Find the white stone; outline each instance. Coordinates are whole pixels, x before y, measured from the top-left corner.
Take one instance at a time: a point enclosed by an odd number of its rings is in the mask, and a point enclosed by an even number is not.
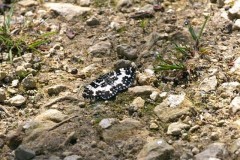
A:
[[[18,4],[24,7],[27,7],[34,6],[38,5],[38,1],[34,0],[22,0],[18,2]]]
[[[240,110],[240,96],[236,97],[235,97],[230,104],[230,106],[232,109],[233,113],[235,113]]]
[[[16,79],[14,80],[13,80],[11,85],[13,86],[11,87],[17,87],[19,83],[19,81],[20,80]]]
[[[240,70],[240,57],[238,57],[234,62],[234,64],[232,68],[230,69],[230,73],[233,73],[239,70]]]
[[[150,98],[154,101],[156,101],[159,95],[159,92],[155,91],[154,90],[150,96]]]
[[[209,92],[210,91],[214,91],[216,89],[218,81],[217,83],[217,79],[216,76],[211,76],[213,77],[209,77],[205,78],[199,86],[199,89],[202,91]]]
[[[100,126],[104,129],[108,128],[114,123],[117,121],[115,118],[104,118],[106,119],[102,119],[99,123],[99,127]]]
[[[23,105],[26,101],[26,98],[21,95],[17,95],[9,99],[9,103],[14,106],[19,106]]]
[[[169,95],[167,99],[168,105],[171,107],[175,107],[179,105],[184,101],[185,97],[185,95],[187,94],[183,93],[179,95]]]
[[[234,22],[233,29],[234,30],[239,30],[240,28],[240,19],[238,19]]]
[[[68,3],[44,3],[44,5],[45,7],[58,13],[62,16],[67,20],[71,20],[75,17],[81,16],[81,15],[85,14],[91,10],[89,7],[82,7]]]

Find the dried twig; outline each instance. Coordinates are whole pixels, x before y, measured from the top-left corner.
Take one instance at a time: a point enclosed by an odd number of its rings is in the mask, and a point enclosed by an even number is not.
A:
[[[8,111],[6,108],[7,107],[5,107],[1,105],[0,104],[0,109],[3,110],[10,118],[12,116]]]
[[[52,127],[47,130],[49,131],[54,130],[55,129],[63,124],[76,117],[79,117],[76,115],[73,116],[68,118],[58,123]]]
[[[54,104],[58,102],[66,100],[78,101],[80,100],[76,98],[71,96],[62,96],[64,97],[59,97],[55,99],[43,106],[43,108],[49,107]]]

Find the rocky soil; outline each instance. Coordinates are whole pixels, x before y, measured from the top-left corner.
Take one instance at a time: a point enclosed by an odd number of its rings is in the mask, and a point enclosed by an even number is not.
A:
[[[42,35],[49,32],[54,33],[46,37],[49,41],[39,47],[37,51],[25,51],[22,55],[15,54],[11,64],[8,51],[1,48],[0,61],[0,156],[2,160],[46,160],[130,160],[134,159],[143,160],[188,160],[192,159],[201,160],[235,160],[240,159],[240,118],[239,114],[240,106],[240,52],[239,48],[240,10],[240,2],[232,0],[200,1],[168,0],[111,0],[107,1],[99,0],[53,0],[49,2],[29,0],[22,0],[8,5],[14,5],[11,23],[11,32],[13,36],[26,35],[26,39],[36,35]],[[133,86],[126,91],[118,94],[115,98],[107,101],[90,101],[82,97],[83,87],[99,76],[115,69],[130,65],[135,66],[137,71],[136,78]],[[187,27],[183,24],[188,20],[195,30],[199,31],[206,17],[210,16],[200,41],[200,46],[205,51],[197,50],[183,63],[188,70],[170,70],[157,72],[153,69],[158,66],[157,56],[160,55],[169,61],[175,61],[186,58],[171,56],[174,51],[174,43],[193,47],[193,41]],[[2,25],[5,17],[1,15],[0,20]]]

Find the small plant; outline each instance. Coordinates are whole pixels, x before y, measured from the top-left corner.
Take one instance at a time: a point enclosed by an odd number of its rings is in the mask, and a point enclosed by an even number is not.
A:
[[[140,20],[140,22],[139,26],[142,28],[144,34],[145,32],[146,34],[146,29],[149,23],[149,20],[147,19],[144,19]]]
[[[94,0],[93,2],[94,6],[98,7],[102,7],[107,6],[107,1],[105,0]]]
[[[186,70],[186,68],[184,64],[179,62],[180,63],[176,63],[168,61],[163,59],[162,56],[158,55],[157,56],[157,61],[159,62],[157,66],[156,68],[155,66],[155,71],[171,70]]]
[[[209,16],[205,16],[205,20],[201,28],[199,33],[197,34],[195,30],[194,30],[192,25],[191,24],[188,20],[185,22],[185,25],[189,26],[188,27],[189,33],[190,31],[191,36],[195,43],[194,45],[194,49],[197,51],[199,51],[200,41],[203,31],[209,18]]]
[[[158,56],[156,59],[158,63],[156,67],[155,68],[156,71],[169,70],[189,70],[187,62],[189,59],[190,58],[194,57],[195,53],[198,52],[205,54],[209,52],[209,49],[207,48],[200,48],[200,42],[203,31],[209,18],[209,16],[207,16],[206,15],[205,20],[201,28],[199,33],[197,34],[190,22],[186,21],[185,23],[188,27],[189,32],[191,36],[194,41],[194,43],[193,47],[191,47],[187,45],[179,45],[175,43],[174,44],[174,58],[177,59],[178,62],[173,62],[173,60],[169,61],[165,60],[159,55]],[[171,59],[173,58],[171,57],[170,57]]]
[[[11,64],[14,56],[20,56],[25,52],[39,52],[38,49],[40,46],[49,42],[48,37],[56,33],[54,32],[49,32],[42,35],[29,35],[26,33],[16,34],[11,32],[11,21],[13,13],[13,8],[11,8],[9,12],[4,12],[4,21],[2,26],[0,26],[0,45],[1,51],[7,52],[8,54],[8,58],[10,61]],[[20,33],[20,32],[22,28],[21,27],[19,32]]]

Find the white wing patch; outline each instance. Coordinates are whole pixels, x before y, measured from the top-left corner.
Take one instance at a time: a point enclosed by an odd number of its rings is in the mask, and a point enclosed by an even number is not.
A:
[[[88,85],[84,87],[83,96],[84,98],[93,99],[102,99],[106,100],[111,98],[115,96],[118,92],[122,91],[130,87],[132,84],[135,78],[135,68],[131,67],[126,67],[128,68],[121,68],[101,76],[97,79],[92,82]]]

